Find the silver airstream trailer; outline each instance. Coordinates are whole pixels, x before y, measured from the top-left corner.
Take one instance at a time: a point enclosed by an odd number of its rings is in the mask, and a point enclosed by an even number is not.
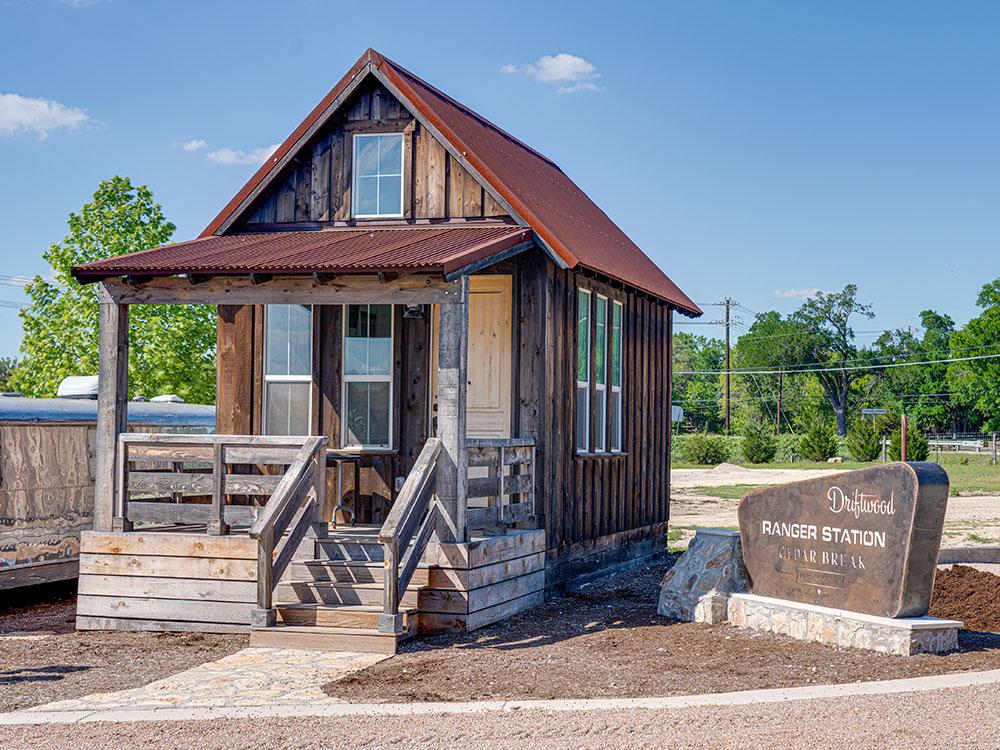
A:
[[[78,382],[63,384],[58,398],[27,398],[16,395],[0,395],[0,590],[52,581],[77,577],[80,532],[91,527],[94,501],[94,454],[97,407],[95,383]],[[129,430],[143,432],[211,433],[215,428],[215,408],[210,406],[179,403],[169,400],[128,403]]]

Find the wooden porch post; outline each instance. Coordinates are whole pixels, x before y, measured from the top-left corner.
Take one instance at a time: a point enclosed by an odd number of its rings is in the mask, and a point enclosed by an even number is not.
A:
[[[128,530],[129,525],[117,503],[118,494],[124,488],[118,488],[117,453],[118,435],[127,430],[128,344],[129,306],[102,299],[99,305],[99,367],[98,408],[96,434],[96,461],[94,527],[96,531]]]
[[[468,307],[469,285],[468,277],[462,277],[460,292],[457,299],[440,305],[438,332],[437,413],[437,437],[442,441],[442,449],[437,468],[436,491],[444,518],[444,528],[439,529],[440,540],[448,542],[466,542],[466,498],[467,476],[466,425],[467,363],[468,357]]]

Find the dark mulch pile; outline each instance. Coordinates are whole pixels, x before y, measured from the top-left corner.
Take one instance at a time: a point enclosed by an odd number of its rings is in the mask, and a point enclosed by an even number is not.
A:
[[[909,658],[846,650],[728,627],[671,621],[656,614],[659,584],[672,558],[604,579],[503,622],[466,635],[421,638],[407,644],[397,657],[323,687],[327,694],[351,701],[450,701],[531,698],[570,698],[663,696],[888,679],[1000,668],[1000,634],[963,631],[960,636],[961,651],[943,656],[923,655]]]
[[[134,688],[232,653],[247,645],[248,637],[244,635],[218,635],[194,633],[108,632],[75,632],[76,581],[4,592],[0,601],[0,712],[17,710],[54,701],[79,697],[91,693]]]
[[[948,569],[938,570],[929,614],[938,617],[963,621],[967,629],[1000,633],[1000,576],[963,565],[955,565]]]

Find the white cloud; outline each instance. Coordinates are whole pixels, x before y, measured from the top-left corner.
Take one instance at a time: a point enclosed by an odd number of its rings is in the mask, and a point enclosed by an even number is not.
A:
[[[540,58],[534,63],[525,66],[525,72],[533,77],[538,81],[545,83],[575,81],[597,78],[601,75],[593,64],[581,57],[566,53],[560,53],[555,55],[547,55]]]
[[[281,144],[272,144],[265,147],[256,148],[249,151],[224,147],[208,153],[205,158],[214,163],[228,165],[259,165],[264,163]]]
[[[816,288],[802,288],[800,289],[791,288],[782,290],[774,289],[774,297],[778,299],[808,299],[815,296],[823,290]]]
[[[40,141],[46,139],[51,132],[58,130],[76,130],[88,125],[98,124],[81,109],[65,105],[57,101],[38,98],[25,97],[11,93],[0,93],[0,136],[13,136],[23,133],[34,133]]]
[[[554,55],[545,55],[533,63],[529,63],[519,67],[513,64],[505,64],[499,69],[502,74],[512,74],[520,72],[531,77],[537,82],[545,84],[560,84],[556,90],[557,94],[568,94],[586,91],[593,92],[604,90],[594,82],[601,74],[594,65],[582,57],[566,53],[561,53]]]
[[[568,94],[583,91],[590,91],[595,92],[603,90],[602,87],[598,86],[592,82],[588,81],[581,81],[571,85],[559,87],[556,93],[559,94]]]
[[[179,149],[186,152],[192,152],[200,150],[207,146],[207,141],[200,139],[191,139],[193,140],[182,142],[173,142],[170,147],[174,149]]]

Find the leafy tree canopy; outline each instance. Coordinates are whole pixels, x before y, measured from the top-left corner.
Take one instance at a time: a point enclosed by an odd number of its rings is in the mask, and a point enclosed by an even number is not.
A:
[[[95,285],[80,285],[71,275],[71,268],[77,264],[143,250],[169,242],[176,227],[166,219],[147,186],[133,186],[129,178],[117,176],[100,183],[90,203],[68,217],[69,232],[62,241],[51,245],[43,256],[52,268],[52,280],[38,276],[25,288],[31,303],[20,312],[24,333],[21,349],[23,354],[7,386],[31,396],[54,396],[61,380],[66,376],[98,373],[98,306]],[[130,308],[129,396],[175,393],[188,402],[213,403],[215,391],[215,309],[210,306],[137,306]]]
[[[982,422],[982,429],[988,431],[1000,431],[1000,359],[983,359],[971,361],[955,362],[948,366],[947,381],[951,388],[953,400],[978,414]],[[951,350],[954,357],[997,353],[1000,349],[1000,277],[984,286],[978,296],[977,303],[983,310],[981,314],[969,321],[963,329],[954,332],[951,338]]]

